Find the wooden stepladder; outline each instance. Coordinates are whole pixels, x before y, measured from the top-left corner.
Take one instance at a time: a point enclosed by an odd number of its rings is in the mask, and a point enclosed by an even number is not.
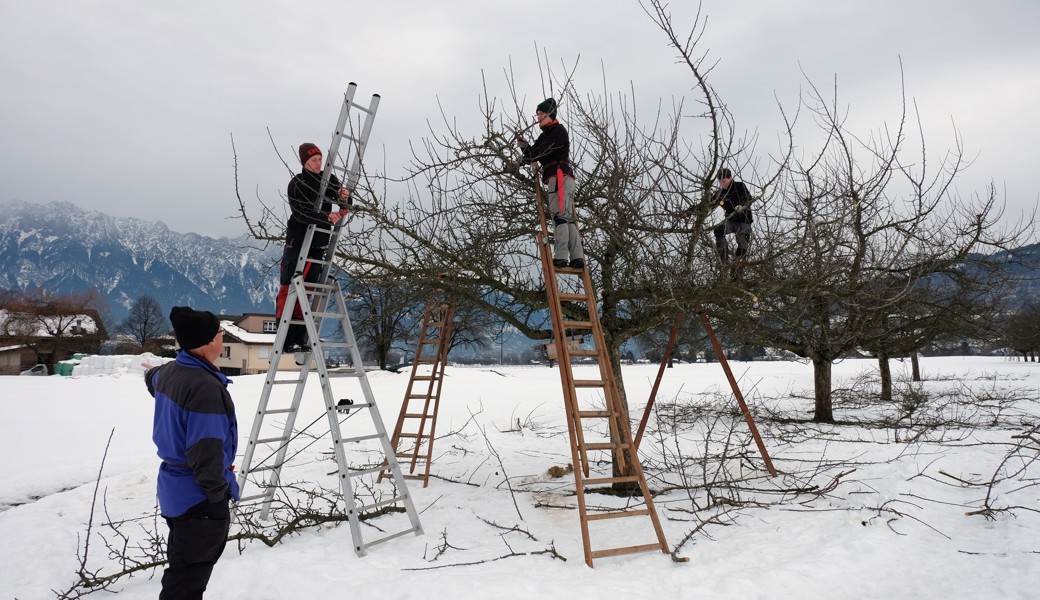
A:
[[[746,422],[770,475],[775,477],[777,473],[738,384],[731,370],[723,349],[708,318],[707,314],[701,305],[697,304],[698,315],[712,346],[718,360],[723,369]],[[680,312],[675,315],[668,343],[663,354],[661,363],[635,437],[635,444],[638,448],[653,408],[665,368],[669,361],[677,341],[679,329],[686,315]]]
[[[541,230],[538,240],[561,380],[572,455],[579,517],[586,563],[592,568],[594,559],[655,550],[668,554],[667,543],[634,445],[629,417],[622,403],[607,351],[596,303],[596,296],[588,269],[555,268],[552,263],[552,253],[541,186],[535,183]],[[619,526],[626,519],[646,519],[654,532],[641,543],[626,546],[592,549],[590,526],[596,524]],[[630,502],[626,507],[589,512],[585,495],[591,487],[616,485],[631,491]],[[592,378],[576,379],[572,363],[575,358],[595,358],[599,373]],[[572,348],[568,340],[583,334],[591,345]],[[620,537],[630,540],[638,539],[633,531],[623,530]],[[593,472],[603,468],[611,470],[605,473]],[[603,453],[608,453],[607,460],[602,460]]]
[[[402,477],[361,358],[342,289],[333,272],[333,257],[311,257],[309,251],[317,226],[309,225],[275,338],[270,365],[238,472],[239,487],[245,492],[248,483],[258,488],[250,495],[244,495],[236,507],[237,512],[257,511],[261,519],[267,519],[284,478],[282,472],[300,450],[294,446],[311,425],[298,429],[295,422],[305,407],[305,388],[312,374],[317,378],[324,406],[311,426],[326,417],[337,467],[338,483],[357,556],[364,556],[370,546],[410,533],[423,534],[412,497]],[[319,209],[334,170],[343,174],[343,184],[352,190],[358,181],[362,158],[380,98],[376,94],[367,108],[353,103],[355,84],[349,84],[327,157],[315,210]],[[409,523],[393,533],[381,528],[382,537],[365,540],[360,525],[361,518],[402,504]],[[309,346],[298,356],[299,372],[278,370],[288,329],[293,326],[304,326]],[[394,488],[376,496],[367,504],[355,494],[359,485],[367,486],[385,468],[396,474]],[[361,388],[350,393],[358,400],[341,398],[333,392],[332,379],[355,379]],[[348,352],[349,366],[332,371],[326,363],[327,351],[334,349]],[[347,447],[380,453],[384,458],[358,464],[347,456]],[[344,341],[327,341],[320,336],[325,322],[338,324]],[[342,221],[322,230],[330,236],[330,250],[333,254],[342,230]],[[364,115],[359,135],[352,132],[351,109]],[[352,155],[349,168],[341,164],[340,143],[349,141],[345,154]],[[316,281],[306,281],[304,275],[306,265],[321,271]],[[371,418],[367,428],[363,419],[352,419],[364,413]],[[303,440],[324,439],[310,435]]]
[[[433,292],[430,297],[424,313],[422,328],[411,368],[410,378],[405,393],[398,418],[391,440],[398,460],[405,463],[408,472],[403,477],[410,479],[422,479],[424,488],[428,486],[432,462],[438,410],[454,319],[455,305],[453,298],[445,293]],[[392,472],[384,471],[379,477],[392,476]]]

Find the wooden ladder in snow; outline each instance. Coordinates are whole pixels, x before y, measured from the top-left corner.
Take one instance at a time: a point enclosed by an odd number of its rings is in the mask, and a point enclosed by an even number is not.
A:
[[[616,381],[608,355],[596,304],[596,296],[587,264],[585,269],[554,268],[541,184],[535,183],[541,231],[538,240],[567,419],[580,526],[586,563],[592,568],[594,559],[647,551],[670,552],[633,441],[629,417],[621,401]],[[590,525],[609,527],[613,524],[613,537],[629,540],[638,538],[631,528],[619,530],[623,523],[640,519],[647,521],[654,533],[643,542],[627,546],[592,549]],[[597,486],[618,486],[630,490],[630,500],[639,503],[625,507],[588,511],[586,493]],[[572,363],[575,358],[595,358],[599,373],[591,379],[576,379]],[[573,348],[566,342],[574,336],[586,336],[591,346]],[[592,468],[604,466],[612,471],[597,474]],[[608,453],[608,460],[597,460],[603,453]]]
[[[445,293],[433,292],[430,297],[424,313],[422,328],[412,365],[409,380],[391,440],[397,459],[407,463],[407,472],[404,477],[410,479],[422,479],[424,488],[428,486],[432,461],[438,411],[445,368],[449,351],[454,317],[455,305],[453,298]],[[391,471],[383,471],[380,478],[394,475]]]
[[[238,513],[257,510],[261,519],[267,519],[283,478],[282,473],[287,463],[302,449],[289,454],[289,449],[308,428],[326,416],[337,468],[339,484],[356,554],[363,557],[370,546],[410,533],[420,536],[423,532],[411,495],[403,479],[365,371],[339,282],[331,275],[332,257],[310,258],[308,253],[316,230],[330,234],[330,252],[333,256],[342,228],[342,220],[333,227],[320,229],[310,224],[301,246],[300,257],[279,323],[267,374],[239,471],[238,481],[243,492],[251,481],[258,492],[243,496],[235,508]],[[348,88],[329,150],[316,202],[319,209],[333,171],[344,173],[343,185],[353,189],[359,178],[361,161],[380,98],[374,95],[368,109],[352,102],[356,86],[353,82]],[[360,518],[379,514],[400,504],[408,515],[408,526],[392,532],[377,528],[383,537],[365,540],[360,527]],[[305,326],[309,347],[298,356],[299,372],[279,372],[284,343],[290,326]],[[297,431],[296,421],[303,405],[304,392],[312,372],[316,372],[324,403],[324,410],[311,424]],[[385,468],[397,475],[394,488],[366,504],[360,503],[354,488],[359,484],[367,486]],[[337,399],[332,390],[332,378],[351,378],[359,381],[362,400]],[[371,445],[386,458],[355,466],[346,456],[347,444],[368,450]],[[325,361],[328,349],[343,349],[349,353],[350,366],[331,371]],[[333,343],[320,337],[326,318],[338,324],[345,341]],[[365,411],[371,418],[371,428],[360,431],[361,423],[354,421],[352,435],[346,436],[342,432],[345,422]],[[365,114],[360,136],[349,135],[351,108]],[[353,157],[349,167],[340,164],[340,143],[344,140],[351,142]],[[308,264],[321,270],[317,282],[307,282],[303,274]],[[307,436],[308,442],[322,437]]]

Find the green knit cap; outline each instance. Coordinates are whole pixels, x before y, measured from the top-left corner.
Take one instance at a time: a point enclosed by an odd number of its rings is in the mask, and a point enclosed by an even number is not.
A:
[[[558,106],[557,102],[553,97],[549,97],[537,105],[536,110],[547,114],[554,119],[557,117],[557,112]]]

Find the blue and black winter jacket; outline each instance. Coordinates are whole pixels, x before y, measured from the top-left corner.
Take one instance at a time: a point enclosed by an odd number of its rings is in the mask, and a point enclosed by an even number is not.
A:
[[[163,460],[158,477],[158,495],[162,516],[176,518],[203,501],[217,502],[230,498],[239,500],[239,488],[232,468],[237,450],[238,432],[234,406],[227,388],[231,381],[205,360],[182,350],[174,361],[149,370],[145,375],[145,383],[155,402],[153,437],[158,456]]]

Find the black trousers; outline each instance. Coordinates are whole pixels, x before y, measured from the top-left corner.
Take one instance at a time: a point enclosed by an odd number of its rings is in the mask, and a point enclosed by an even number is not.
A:
[[[225,549],[230,525],[230,516],[228,500],[215,503],[206,501],[194,506],[183,515],[173,518],[166,518],[170,531],[167,546],[168,565],[162,578],[162,589],[159,600],[201,600],[215,565]]]

